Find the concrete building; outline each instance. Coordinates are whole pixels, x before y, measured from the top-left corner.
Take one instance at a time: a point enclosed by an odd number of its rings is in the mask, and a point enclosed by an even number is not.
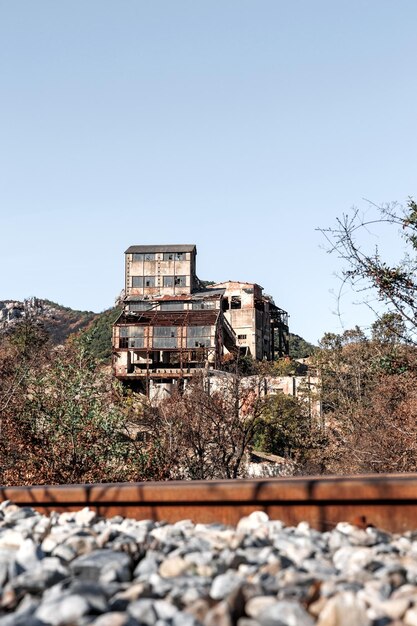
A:
[[[191,293],[196,290],[198,283],[196,275],[196,245],[167,245],[165,246],[132,246],[125,252],[125,291],[127,296],[145,297],[158,296],[176,296]]]
[[[235,358],[240,354],[251,355],[256,359],[271,359],[288,353],[288,314],[274,304],[271,298],[264,296],[262,288],[256,284],[230,281],[204,288],[196,274],[196,245],[191,245],[130,246],[125,254],[125,294],[122,312],[113,327],[113,367],[115,376],[150,395],[163,390],[169,393],[176,384],[184,384],[198,369],[221,370],[226,361]]]
[[[223,289],[222,307],[226,318],[234,330],[237,336],[237,344],[240,350],[252,355],[256,360],[273,360],[277,350],[279,357],[288,353],[288,316],[286,312],[276,306],[270,297],[264,296],[262,287],[255,283],[251,283],[232,281],[228,281],[214,285],[215,288]]]

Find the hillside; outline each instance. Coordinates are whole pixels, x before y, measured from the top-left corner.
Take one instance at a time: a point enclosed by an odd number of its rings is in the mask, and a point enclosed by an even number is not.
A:
[[[316,349],[316,346],[308,342],[300,336],[293,333],[289,333],[289,348],[290,356],[295,359],[300,358],[304,358],[312,355]]]
[[[68,336],[86,327],[97,315],[90,311],[79,311],[66,307],[45,299],[32,298],[22,302],[9,300],[4,301],[0,301],[0,334],[10,330],[21,321],[26,319],[30,319],[42,325],[49,335],[54,344],[63,343]]]
[[[88,343],[91,354],[100,360],[108,360],[111,355],[111,339],[112,325],[121,311],[116,306],[98,314],[90,311],[81,311],[72,309],[45,299],[32,298],[22,302],[9,300],[0,302],[0,334],[9,332],[20,322],[29,319],[42,326],[48,334],[52,343],[56,345],[64,343],[70,336],[80,332],[88,337]]]
[[[101,361],[106,361],[110,358],[112,350],[112,325],[119,315],[122,309],[114,307],[99,314],[96,314],[94,318],[82,331],[88,338],[88,342],[91,354]]]
[[[7,332],[22,320],[31,319],[43,326],[50,336],[52,343],[57,344],[63,343],[70,336],[80,331],[87,336],[91,353],[97,358],[105,361],[111,357],[111,331],[112,325],[120,313],[120,308],[112,307],[101,313],[75,310],[45,299],[31,298],[23,302],[10,300],[0,301],[0,334]],[[315,347],[298,335],[290,333],[290,354],[292,358],[301,358],[311,355]]]

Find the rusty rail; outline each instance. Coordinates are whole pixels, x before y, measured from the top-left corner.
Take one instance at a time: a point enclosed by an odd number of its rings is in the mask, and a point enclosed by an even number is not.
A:
[[[359,517],[365,517],[369,523],[393,532],[401,532],[408,529],[417,529],[417,475],[412,474],[344,477],[311,477],[223,481],[197,481],[125,483],[80,485],[13,487],[0,487],[0,500],[10,500],[22,506],[32,506],[43,513],[75,510],[87,506],[108,517],[118,515],[141,519],[165,520],[171,522],[183,519],[191,519],[196,522],[218,522],[234,524],[242,517],[256,510],[263,510],[273,519],[281,519],[287,524],[293,525],[303,520],[320,530],[330,529],[339,521],[357,521]]]

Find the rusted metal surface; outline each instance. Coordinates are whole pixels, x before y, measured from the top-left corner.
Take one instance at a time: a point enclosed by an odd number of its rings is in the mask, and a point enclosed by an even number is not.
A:
[[[387,475],[348,477],[320,477],[223,481],[189,481],[155,483],[151,482],[110,484],[20,487],[0,487],[0,499],[12,501],[19,505],[32,506],[42,512],[73,510],[88,506],[105,516],[123,515],[138,519],[148,518],[172,522],[186,518],[198,522],[219,522],[234,524],[243,516],[255,510],[263,510],[273,519],[280,519],[291,526],[305,520],[320,530],[330,529],[340,521],[354,521],[364,515],[370,524],[395,532],[417,528],[417,475]]]
[[[132,324],[140,326],[187,326],[210,325],[215,325],[220,314],[218,309],[209,310],[186,310],[166,311],[152,310],[136,312],[125,312],[117,319],[118,324]]]

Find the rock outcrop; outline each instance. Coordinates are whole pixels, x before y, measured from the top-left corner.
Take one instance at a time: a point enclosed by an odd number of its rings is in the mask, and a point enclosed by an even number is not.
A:
[[[62,343],[71,333],[76,332],[86,326],[95,316],[94,312],[80,311],[76,311],[44,299],[39,299],[34,297],[23,301],[10,300],[0,301],[0,334],[5,333],[15,328],[19,323],[29,319],[40,325],[42,325],[49,334],[54,344]]]

